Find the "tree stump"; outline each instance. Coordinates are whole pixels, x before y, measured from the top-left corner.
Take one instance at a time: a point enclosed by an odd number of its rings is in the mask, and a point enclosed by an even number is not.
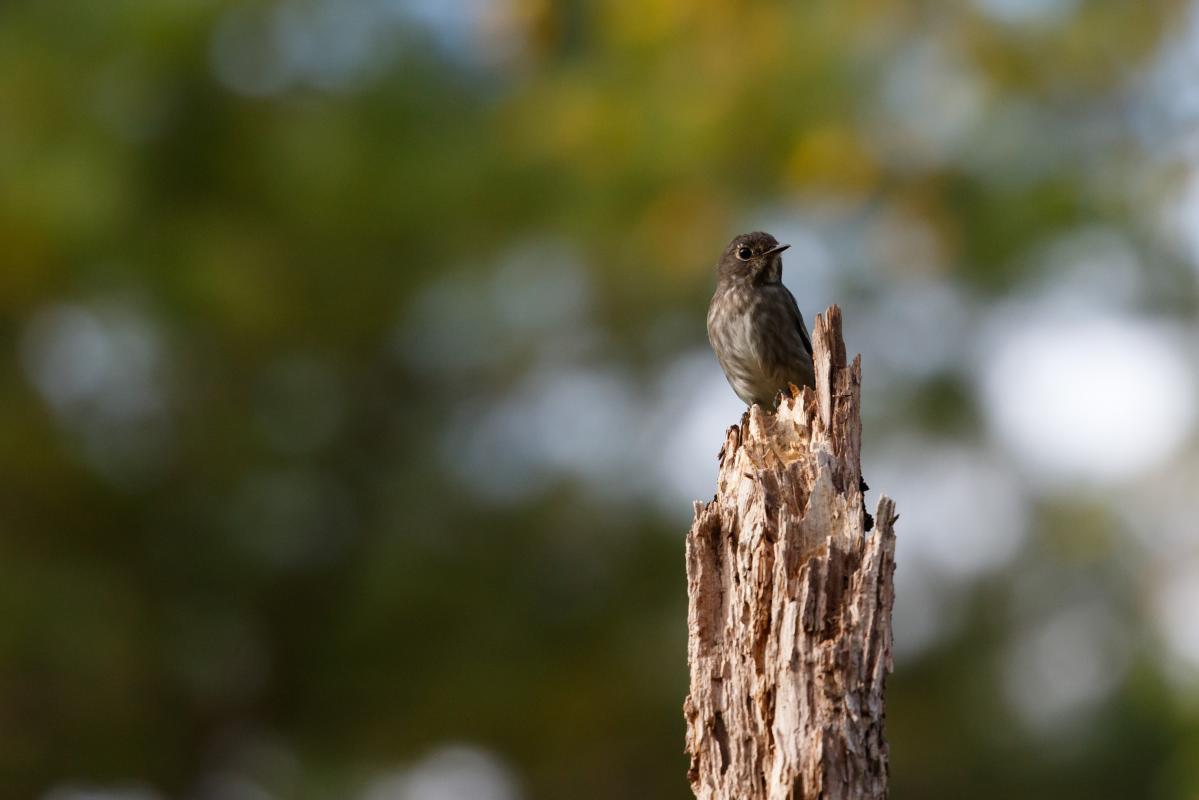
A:
[[[877,529],[867,535],[860,469],[860,356],[847,366],[839,307],[833,306],[816,318],[813,337],[816,389],[791,390],[772,415],[755,405],[727,434],[721,451],[717,495],[708,504],[695,503],[695,517],[686,540],[690,689],[685,705],[691,788],[701,800],[780,800],[784,798],[883,798],[887,796],[888,752],[884,732],[884,686],[891,667],[895,511],[891,499],[881,498],[875,515]]]

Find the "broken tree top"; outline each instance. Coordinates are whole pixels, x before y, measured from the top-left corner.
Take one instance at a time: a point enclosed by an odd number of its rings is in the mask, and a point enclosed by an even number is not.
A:
[[[815,386],[785,395],[774,414],[754,406],[740,424],[729,429],[720,456],[718,487],[713,501],[695,506],[695,518],[687,537],[690,691],[685,704],[691,785],[697,797],[714,800],[756,800],[760,798],[885,798],[888,753],[883,731],[885,677],[891,668],[895,505],[884,496],[876,511],[877,530],[867,535],[860,474],[860,357],[847,365],[839,310],[835,305],[814,321]]]

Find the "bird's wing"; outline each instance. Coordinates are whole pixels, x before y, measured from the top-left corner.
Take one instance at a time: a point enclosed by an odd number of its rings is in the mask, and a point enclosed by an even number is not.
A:
[[[790,301],[790,310],[796,326],[800,334],[803,345],[809,355],[813,355],[813,347],[801,313],[793,295],[786,286],[781,286]]]

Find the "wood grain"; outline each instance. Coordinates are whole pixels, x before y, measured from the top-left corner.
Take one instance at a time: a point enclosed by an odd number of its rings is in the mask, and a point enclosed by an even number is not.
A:
[[[729,429],[721,452],[717,493],[712,501],[697,505],[686,543],[690,688],[684,707],[692,789],[701,800],[747,800],[793,798],[886,798],[889,755],[884,734],[884,687],[892,665],[891,621],[895,543],[893,502],[884,496],[876,511],[877,529],[867,535],[860,477],[860,357],[847,365],[839,310],[835,305],[816,319],[813,337],[816,389],[792,390],[773,415],[753,405],[740,424]]]

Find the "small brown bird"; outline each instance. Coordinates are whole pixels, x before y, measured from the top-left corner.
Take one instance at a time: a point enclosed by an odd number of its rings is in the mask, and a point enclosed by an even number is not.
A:
[[[778,393],[786,389],[788,384],[815,386],[811,341],[802,315],[792,294],[781,282],[782,266],[781,254],[789,245],[780,245],[773,236],[761,231],[734,237],[724,252],[717,266],[717,286],[709,307],[707,324],[710,341],[720,364],[735,393],[747,404],[757,403],[767,410],[774,408]]]

